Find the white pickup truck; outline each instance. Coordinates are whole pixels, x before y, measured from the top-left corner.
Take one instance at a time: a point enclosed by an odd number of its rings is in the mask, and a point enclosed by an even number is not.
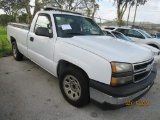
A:
[[[14,58],[18,61],[23,59],[23,55],[27,57],[40,66],[55,76],[59,78],[60,89],[65,99],[71,104],[77,107],[81,107],[89,103],[90,100],[93,100],[103,105],[105,104],[109,106],[119,106],[124,105],[126,101],[130,101],[134,100],[138,98],[144,94],[150,89],[154,82],[157,72],[154,63],[153,55],[150,50],[132,43],[118,40],[113,38],[106,37],[96,23],[91,19],[80,14],[66,11],[47,8],[42,11],[38,12],[35,16],[30,26],[24,24],[10,23],[7,28],[8,39],[12,45]]]

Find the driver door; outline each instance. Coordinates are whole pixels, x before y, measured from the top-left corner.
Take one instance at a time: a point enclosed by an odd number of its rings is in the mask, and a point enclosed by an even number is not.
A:
[[[38,64],[49,71],[53,73],[53,60],[54,50],[54,46],[56,38],[52,37],[52,38],[45,36],[36,35],[35,32],[38,27],[41,27],[49,29],[49,33],[52,34],[53,34],[51,18],[50,15],[46,14],[41,14],[43,13],[39,14],[37,20],[35,24],[34,31],[29,33],[28,36],[28,54],[30,59]]]

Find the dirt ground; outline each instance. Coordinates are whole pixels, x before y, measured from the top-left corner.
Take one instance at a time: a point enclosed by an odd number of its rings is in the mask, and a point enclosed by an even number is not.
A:
[[[59,88],[58,79],[53,76],[37,65],[30,60],[26,59],[20,62],[15,61],[12,57],[6,57],[0,59],[0,120],[98,120],[140,120],[160,120],[160,63],[158,62],[156,63],[157,69],[157,76],[155,82],[153,86],[147,94],[140,99],[142,100],[149,101],[151,105],[147,106],[138,106],[134,105],[116,110],[108,110],[104,111],[99,108],[94,104],[92,102],[88,105],[82,108],[78,108],[74,107],[65,101],[61,93]]]

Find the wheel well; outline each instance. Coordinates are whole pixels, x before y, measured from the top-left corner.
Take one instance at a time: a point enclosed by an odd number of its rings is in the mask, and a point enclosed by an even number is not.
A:
[[[61,73],[62,73],[65,68],[73,66],[78,68],[83,71],[83,72],[87,77],[89,80],[88,74],[81,68],[69,62],[64,60],[60,60],[58,63],[57,72],[58,79]]]
[[[17,40],[15,38],[11,36],[10,39],[11,43]]]
[[[149,45],[158,49],[160,48],[156,45],[154,44],[153,44],[147,44]]]

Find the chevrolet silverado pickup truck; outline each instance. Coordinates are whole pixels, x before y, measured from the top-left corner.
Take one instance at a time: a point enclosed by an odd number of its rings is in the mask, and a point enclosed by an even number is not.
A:
[[[23,59],[23,56],[25,56],[49,72],[55,76],[59,79],[59,84],[61,92],[66,100],[67,101],[74,106],[81,107],[86,105],[92,100],[96,101],[102,105],[120,106],[125,104],[126,101],[131,101],[136,99],[145,94],[152,86],[157,73],[155,68],[154,63],[153,53],[148,49],[132,43],[120,40],[105,36],[97,24],[93,20],[78,13],[46,7],[43,11],[39,11],[35,16],[31,24],[31,25],[12,23],[8,24],[7,29],[8,40],[12,44],[13,56],[15,60],[19,61]]]

